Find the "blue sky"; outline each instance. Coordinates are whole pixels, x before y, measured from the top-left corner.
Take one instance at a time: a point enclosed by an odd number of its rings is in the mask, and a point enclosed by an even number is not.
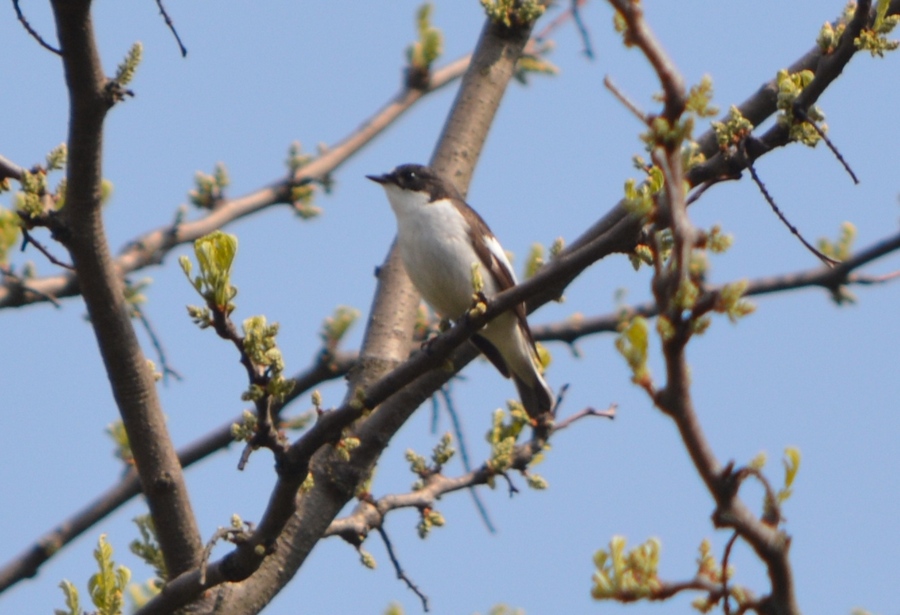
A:
[[[113,251],[145,231],[170,223],[192,184],[193,174],[223,162],[231,174],[230,197],[246,193],[283,177],[289,143],[336,143],[396,93],[418,3],[274,2],[167,3],[190,54],[183,60],[153,3],[96,2],[95,25],[105,67],[110,75],[135,40],[143,41],[145,58],[132,85],[137,95],[110,112],[103,174],[116,186],[106,214]],[[771,477],[781,480],[780,451],[797,445],[804,456],[794,496],[785,507],[800,605],[808,613],[847,613],[857,605],[878,613],[895,612],[900,492],[897,404],[900,284],[855,288],[858,304],[837,308],[823,291],[807,290],[757,300],[758,311],[735,326],[721,318],[689,348],[697,409],[717,456],[742,463],[767,450]],[[559,435],[538,471],[551,485],[544,493],[525,489],[511,500],[503,488],[481,492],[499,532],[487,534],[467,494],[448,495],[439,506],[448,523],[421,542],[414,512],[394,512],[386,525],[406,571],[431,598],[434,613],[474,613],[504,601],[533,615],[562,613],[685,613],[690,597],[659,605],[603,605],[590,600],[591,555],[619,533],[634,544],[656,535],[663,543],[662,576],[677,581],[693,575],[697,545],[708,536],[719,554],[728,536],[710,527],[711,504],[670,422],[634,387],[609,335],[579,341],[580,359],[562,344],[552,344],[551,385],[571,384],[562,413],[619,403],[616,421],[585,421]],[[531,243],[574,238],[618,201],[639,143],[640,124],[602,86],[606,75],[648,111],[659,85],[640,54],[619,44],[608,5],[595,1],[582,10],[596,56],[589,61],[571,24],[553,34],[560,74],[509,87],[468,195],[520,266]],[[121,473],[104,429],[117,415],[80,299],[2,313],[0,368],[7,418],[0,436],[4,563],[113,483]],[[339,304],[367,310],[395,223],[382,191],[362,176],[429,159],[456,87],[431,95],[336,172],[334,193],[317,201],[325,213],[316,221],[302,222],[282,206],[227,228],[239,236],[237,318],[263,313],[282,324],[279,339],[290,372],[306,367],[319,347],[319,323]],[[820,101],[833,139],[862,180],[855,187],[826,149],[792,146],[760,160],[757,168],[788,217],[808,238],[835,237],[843,220],[856,224],[859,248],[896,232],[898,219],[898,60],[859,54]],[[741,101],[810,48],[822,23],[839,15],[843,3],[814,1],[725,3],[695,0],[646,3],[647,18],[690,84],[710,74],[720,109]],[[183,380],[160,388],[174,442],[183,446],[240,412],[244,375],[231,346],[192,325],[183,306],[199,301],[176,265],[183,248],[140,276],[152,277],[146,309]],[[0,154],[29,167],[66,138],[67,112],[60,62],[26,35],[8,6],[0,30],[7,61],[0,64]],[[736,236],[733,249],[711,261],[713,283],[812,269],[819,264],[779,222],[748,179],[714,187],[690,212],[697,226],[719,225]],[[323,542],[267,613],[380,613],[394,600],[419,613],[418,600],[395,576],[383,547],[374,536],[365,546],[380,564],[374,572],[361,567],[354,549],[335,538]],[[57,585],[64,577],[85,588],[97,536],[104,533],[138,580],[151,575],[126,549],[144,505],[137,499],[78,539],[26,582],[0,596],[0,612],[47,613],[64,605]],[[235,514],[258,520],[275,479],[270,456],[257,452],[243,474],[235,470],[241,447],[233,447],[189,469],[187,479],[204,537]],[[615,255],[595,265],[568,290],[565,303],[548,305],[530,318],[536,324],[610,312],[621,289],[634,304],[649,298],[647,271],[634,273],[626,258]],[[515,392],[486,362],[477,362],[452,389],[474,460],[484,459],[490,413]],[[438,435],[430,433],[431,407],[426,403],[386,450],[373,489],[376,496],[406,490],[413,481],[402,455],[408,447],[426,455],[450,424],[442,410]],[[432,19],[444,32],[445,54],[439,65],[470,51],[484,22],[480,6],[475,1],[438,3]],[[765,591],[764,570],[743,546],[734,556],[738,582]],[[22,3],[32,25],[53,41],[53,23],[44,3]],[[54,268],[32,249],[13,262],[33,261],[44,276]],[[338,403],[344,391],[341,381],[322,388],[326,405]],[[866,269],[878,275],[900,268],[896,255]],[[742,491],[752,509],[761,506],[759,490]],[[348,336],[346,348],[359,346],[362,322]]]

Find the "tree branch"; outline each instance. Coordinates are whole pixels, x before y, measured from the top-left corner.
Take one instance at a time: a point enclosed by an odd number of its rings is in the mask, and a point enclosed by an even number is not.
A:
[[[440,89],[460,77],[469,65],[469,56],[465,56],[436,71],[425,89],[402,88],[392,99],[357,129],[308,164],[299,169],[294,177],[280,180],[270,185],[238,198],[225,200],[201,219],[158,228],[128,242],[115,261],[115,268],[125,275],[152,265],[161,264],[168,253],[176,247],[193,241],[215,230],[272,206],[290,203],[290,187],[299,183],[323,179],[387,128],[417,102],[428,94]],[[0,308],[19,307],[44,301],[47,296],[62,298],[78,295],[80,291],[75,274],[65,274],[32,279],[29,284],[35,293],[28,295],[14,292],[5,285],[0,286]],[[21,178],[21,168],[0,157],[0,179],[6,172],[10,177]]]
[[[109,92],[110,82],[103,73],[94,37],[89,0],[53,0],[52,5],[57,28],[70,104],[66,205],[62,213],[64,229],[56,233],[71,253],[78,280],[119,411],[129,437],[143,489],[153,518],[169,572],[174,576],[199,565],[202,546],[178,459],[168,434],[152,374],[142,353],[129,316],[121,278],[110,256],[102,220],[101,199],[103,124],[107,112],[113,102]]]
[[[20,0],[13,0],[13,5],[18,19],[27,32],[43,47],[49,51],[59,56],[62,55],[61,51],[48,43],[42,37],[30,24],[22,12],[19,4]]]
[[[663,255],[654,234],[653,256],[654,274],[651,286],[661,317],[665,317],[667,334],[661,335],[666,371],[665,386],[657,391],[648,373],[636,368],[634,377],[650,394],[656,406],[674,421],[697,471],[717,503],[713,518],[716,527],[732,527],[754,550],[766,565],[771,585],[771,593],[764,601],[768,611],[788,615],[799,615],[792,570],[788,556],[790,538],[778,527],[780,518],[771,523],[755,517],[738,497],[741,472],[734,472],[732,466],[722,467],[704,433],[693,405],[690,386],[690,371],[686,358],[686,347],[696,328],[697,320],[714,305],[701,299],[688,300],[687,288],[698,288],[702,283],[702,275],[692,271],[691,257],[697,244],[697,234],[687,215],[682,164],[683,137],[675,137],[652,125],[648,118],[653,140],[651,155],[655,165],[663,172],[665,193],[659,197],[657,207],[666,210],[656,219],[664,219],[671,232],[672,246],[670,256]],[[659,60],[660,48],[647,28],[637,4],[629,0],[611,0],[627,24],[626,38],[639,46],[654,67],[665,94],[665,107],[669,113],[669,127],[683,122],[684,94],[681,77],[674,78],[670,62]],[[868,15],[868,2],[859,2],[853,24],[861,14]]]
[[[0,592],[23,579],[33,577],[44,562],[79,535],[141,492],[136,475],[129,473],[121,481],[80,511],[37,540],[35,545],[8,562],[0,571]],[[900,232],[858,252],[835,268],[822,267],[754,280],[748,284],[745,296],[758,296],[813,287],[818,287],[833,291],[843,285],[865,285],[893,281],[893,276],[876,277],[855,273],[860,268],[879,258],[900,250]],[[615,333],[621,322],[635,316],[654,317],[660,312],[653,301],[596,317],[572,319],[550,324],[533,326],[532,331],[536,340],[544,342],[557,341],[573,344],[581,338],[600,333]],[[355,354],[343,353],[334,357],[323,354],[319,356],[313,366],[294,377],[295,387],[276,413],[323,381],[344,376],[357,359]],[[186,467],[232,444],[231,425],[242,420],[237,416],[177,453],[182,466]],[[715,286],[708,289],[710,293],[720,292],[721,288]]]
[[[429,612],[428,598],[406,574],[403,570],[396,556],[391,542],[384,528],[380,526],[377,530],[382,539],[394,568],[397,575],[398,579],[403,580],[409,589],[415,593],[420,599],[425,612]]]
[[[835,51],[827,55],[816,45],[789,66],[787,70],[792,73],[808,70],[814,71],[816,88],[806,87],[798,99],[799,105],[808,108],[816,102],[821,94],[841,73],[857,51],[853,40],[858,34],[861,22],[870,26],[875,16],[868,11],[857,10],[852,24],[848,25],[839,46],[840,52]],[[709,129],[696,139],[698,150],[707,161],[693,167],[685,174],[689,184],[694,187],[728,178],[737,178],[746,167],[745,160],[738,156],[728,156],[719,150],[714,129]],[[601,219],[568,247],[574,249],[612,232],[636,237],[640,230],[640,224],[630,216],[621,200]],[[757,127],[776,112],[778,86],[774,78],[764,84],[753,94],[740,104],[736,105],[741,114]],[[755,159],[787,143],[787,131],[776,125],[759,139],[761,148],[753,153]],[[891,0],[887,15],[900,14],[900,0]],[[731,114],[727,114],[721,121],[727,121]]]
[[[6,178],[10,178],[20,180],[24,171],[27,170],[1,155],[0,156],[0,181]]]
[[[429,358],[418,355],[368,388],[361,398],[366,408],[384,401],[391,391],[397,391],[389,405],[383,405],[357,432],[364,444],[353,455],[357,465],[355,477],[342,476],[337,486],[349,494],[367,465],[361,461],[377,459],[378,442],[386,441],[384,434],[399,427],[411,411],[447,380],[447,376],[437,373],[426,373],[417,377],[431,365]],[[610,214],[596,224],[557,259],[529,281],[496,297],[489,307],[485,318],[496,314],[491,311],[506,309],[513,304],[533,296],[533,306],[554,298],[573,276],[600,258],[613,252],[626,250],[632,245],[640,224],[622,211],[621,215]],[[298,471],[310,466],[309,460],[322,442],[338,438],[345,425],[352,423],[361,413],[347,405],[328,415],[329,425],[320,420],[321,430],[305,442],[303,438],[291,448]],[[442,360],[449,348],[458,344],[470,333],[465,326],[459,326],[439,338],[431,347],[434,356]],[[315,489],[304,497],[308,505],[302,508],[311,515],[322,506],[329,512],[336,506]],[[452,356],[457,370],[474,356],[474,352],[461,349]],[[307,525],[310,530],[302,539],[304,550],[316,543],[315,528]],[[274,571],[281,565],[280,558],[273,558],[263,566],[271,565]],[[298,530],[293,519],[285,532],[295,536]],[[286,495],[281,502],[287,507],[292,504]],[[365,436],[373,437],[372,443],[367,448]],[[286,582],[290,575],[285,575],[275,583]],[[185,591],[191,581],[185,578]],[[304,552],[295,556],[302,560]],[[320,523],[324,520],[317,517],[316,522]],[[774,112],[774,102],[769,113]],[[345,411],[349,416],[340,417]]]
[[[758,296],[813,287],[820,287],[834,294],[844,285],[870,285],[876,283],[887,283],[895,278],[891,275],[879,277],[856,273],[858,269],[882,257],[900,250],[900,233],[896,233],[858,252],[835,267],[818,267],[797,272],[761,278],[749,282],[744,296]],[[648,302],[634,306],[627,306],[607,314],[589,318],[572,318],[556,323],[532,326],[533,337],[539,341],[561,341],[572,345],[580,338],[599,333],[615,333],[622,321],[638,316],[650,318],[659,315],[657,302]],[[711,294],[722,291],[722,286],[711,286],[705,292]]]
[[[352,513],[346,517],[334,520],[324,533],[322,537],[340,536],[352,543],[355,538],[367,536],[372,530],[382,527],[386,517],[391,511],[407,508],[435,508],[438,501],[446,494],[487,484],[500,473],[491,468],[489,463],[485,462],[479,467],[456,477],[449,477],[439,472],[430,473],[424,480],[422,488],[409,493],[385,495],[377,499],[361,499]],[[615,408],[611,407],[601,411],[587,409],[571,416],[551,428],[548,438],[569,427],[576,422],[590,416],[612,418]],[[515,446],[512,468],[518,470],[525,470],[540,451],[531,441]]]
[[[86,506],[35,541],[33,545],[5,564],[0,570],[0,593],[22,580],[36,576],[41,566],[84,532],[142,492],[140,482],[134,469],[129,469],[119,482],[112,486]],[[335,355],[322,351],[309,368],[293,377],[295,386],[284,402],[274,409],[276,416],[289,404],[322,382],[343,377],[356,362],[357,358],[354,353],[342,353]],[[231,445],[234,441],[230,426],[243,420],[240,414],[178,451],[179,464],[185,468]]]
[[[374,408],[404,386],[397,373],[408,382],[436,365],[423,352],[386,376],[381,376],[406,358],[419,299],[401,266],[397,251],[393,247],[380,271],[379,283],[360,357],[360,370],[352,375],[343,407],[321,416],[318,422],[290,448],[268,507],[252,537],[220,561],[209,565],[205,584],[195,571],[171,582],[160,595],[144,607],[140,614],[169,612],[193,599],[199,592],[227,580],[233,581],[219,593],[226,613],[257,613],[292,577],[335,516],[354,493],[356,485],[364,478],[398,426],[370,435],[360,431],[357,435],[363,443],[348,464],[342,462],[327,448],[316,454],[325,443],[338,441],[345,428],[362,416],[364,408]],[[487,21],[431,163],[455,179],[461,187],[467,186],[503,92],[513,74],[517,59],[528,40],[531,27],[502,28]],[[473,333],[462,329],[450,332],[458,338],[444,344],[442,351],[445,357]],[[416,394],[414,403],[405,403],[397,414],[401,424],[422,401]],[[316,485],[304,495],[296,495],[311,469]],[[391,414],[391,407],[382,407],[369,418]],[[253,579],[245,583],[234,583],[254,573]],[[320,471],[321,464],[330,464],[328,471]],[[417,363],[418,367],[402,369],[411,363]],[[274,551],[273,556],[264,559],[264,554]],[[283,546],[275,549],[276,538]]]

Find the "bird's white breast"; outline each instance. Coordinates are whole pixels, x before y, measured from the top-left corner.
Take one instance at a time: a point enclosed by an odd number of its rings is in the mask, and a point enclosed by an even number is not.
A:
[[[459,318],[472,304],[473,287],[472,282],[472,264],[480,261],[471,243],[467,222],[449,200],[429,201],[427,194],[404,191],[387,186],[387,191],[390,202],[398,221],[398,242],[404,264],[411,279],[425,300],[441,315],[453,319]],[[496,294],[496,286],[488,271],[482,266],[481,275],[485,285],[484,290],[487,295]]]

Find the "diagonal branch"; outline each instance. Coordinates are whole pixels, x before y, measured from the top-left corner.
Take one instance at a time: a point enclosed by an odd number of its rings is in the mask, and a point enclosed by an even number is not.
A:
[[[531,280],[495,298],[489,307],[485,319],[517,302],[533,296],[534,307],[555,297],[575,275],[595,261],[615,251],[626,251],[632,245],[641,225],[618,207],[622,211],[615,211],[596,224],[557,259]],[[431,344],[431,357],[418,355],[366,389],[357,399],[360,406],[371,407],[391,397],[405,410],[393,416],[394,404],[384,406],[369,419],[360,436],[373,436],[396,427],[412,412],[409,408],[422,401],[447,380],[443,375],[427,372],[435,358],[441,360],[471,332],[467,326],[458,326]],[[345,428],[362,415],[362,410],[348,403],[332,413],[327,414],[309,433],[292,447],[290,464],[282,470],[304,475],[321,443],[338,439]],[[199,591],[196,580],[188,576],[171,584],[172,592]],[[278,501],[286,508],[293,506],[294,485],[280,495],[273,495],[273,505]],[[460,368],[475,354],[462,349],[453,356],[455,370]],[[324,503],[323,496],[306,495],[308,505],[301,510],[312,510],[313,506],[333,507]],[[311,546],[317,540],[315,528],[308,525],[304,544]],[[357,451],[371,455],[370,459],[376,458],[378,446],[373,443],[369,452],[364,443]],[[272,559],[272,566],[282,566],[278,557]],[[767,115],[775,112],[773,97]],[[355,483],[348,475],[346,488]],[[292,534],[297,531],[292,525],[287,528]],[[305,555],[301,553],[297,556],[301,563]],[[473,321],[475,326],[482,324],[480,320]],[[165,603],[161,602],[154,608],[159,608]],[[393,412],[384,412],[388,407]]]
[[[9,178],[20,180],[23,174],[26,169],[23,168],[1,155],[0,156],[0,182],[4,179]]]
[[[162,0],[156,0],[160,13],[169,29],[173,35],[179,47],[182,57],[186,57],[187,53],[187,49],[183,43],[179,34],[174,24],[167,11],[163,5]]]
[[[280,180],[241,197],[225,200],[201,219],[158,228],[129,241],[115,260],[115,267],[124,275],[162,262],[168,253],[177,246],[189,243],[213,231],[272,206],[291,203],[290,190],[293,185],[325,178],[398,119],[417,102],[428,94],[440,89],[459,78],[467,68],[470,58],[465,56],[434,72],[426,89],[403,88],[387,103],[357,129],[308,164],[299,169],[294,177]],[[30,280],[29,286],[36,292],[26,295],[14,293],[5,286],[0,286],[0,308],[20,307],[45,300],[46,295],[59,299],[78,295],[80,290],[73,273]],[[21,168],[0,157],[0,178],[4,172],[13,178],[21,177]]]
[[[19,581],[37,574],[38,569],[49,557],[120,506],[141,492],[134,473],[130,473],[87,506],[36,541],[35,545],[0,568],[0,592]],[[891,281],[893,277],[876,278],[857,273],[858,269],[884,256],[900,250],[900,232],[857,252],[835,268],[822,267],[758,279],[749,282],[745,296],[758,296],[813,287],[833,290],[845,284],[865,285]],[[596,317],[573,319],[550,324],[533,326],[532,331],[537,341],[561,341],[572,345],[580,338],[601,333],[615,333],[622,320],[636,316],[653,317],[660,312],[653,301]],[[304,372],[294,376],[295,386],[282,407],[322,382],[345,375],[358,358],[352,354],[341,354],[336,356],[320,355],[313,366]],[[178,452],[182,466],[186,467],[232,444],[231,425],[241,419],[236,417]],[[711,287],[707,292],[717,292],[720,287]],[[338,533],[330,529],[328,534]]]
[[[900,251],[900,233],[896,233],[858,252],[835,267],[819,267],[801,271],[756,279],[749,282],[744,296],[758,296],[813,287],[823,288],[834,293],[844,285],[867,285],[890,282],[895,278],[891,275],[879,277],[857,273],[858,269],[884,256]],[[634,306],[628,306],[608,314],[587,318],[573,318],[556,323],[533,326],[531,331],[537,341],[561,341],[572,345],[580,338],[600,333],[615,333],[623,320],[629,320],[635,316],[654,317],[660,313],[656,302],[649,302]],[[707,288],[706,293],[718,293],[722,287],[714,286]]]
[[[220,560],[209,564],[204,583],[196,570],[171,581],[162,593],[140,610],[141,615],[169,612],[194,599],[201,591],[231,580],[218,594],[230,613],[258,612],[277,593],[299,568],[328,525],[353,494],[398,427],[423,400],[406,398],[396,414],[388,407],[382,407],[369,418],[396,416],[399,424],[373,435],[358,433],[361,443],[348,464],[340,462],[326,446],[313,464],[313,457],[325,444],[337,442],[351,424],[421,374],[438,365],[433,357],[446,357],[475,331],[472,327],[460,327],[449,333],[435,353],[421,353],[386,375],[382,375],[407,357],[419,300],[403,270],[397,252],[393,247],[379,273],[379,284],[360,355],[360,369],[351,376],[347,398],[340,408],[326,414],[292,446],[279,468],[279,479],[254,536]],[[517,60],[529,38],[532,24],[510,28],[487,21],[432,160],[432,165],[455,178],[461,187],[467,185],[504,91],[513,74]],[[312,470],[316,485],[298,497],[298,490]],[[329,471],[318,471],[319,464],[329,464]],[[275,550],[276,541],[288,543]],[[246,583],[235,583],[253,575]],[[484,317],[475,326],[484,325]]]

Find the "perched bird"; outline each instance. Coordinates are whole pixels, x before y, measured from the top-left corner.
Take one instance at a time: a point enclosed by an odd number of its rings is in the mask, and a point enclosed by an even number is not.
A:
[[[503,249],[482,218],[464,200],[452,182],[440,176],[431,168],[415,164],[404,164],[385,174],[366,176],[384,188],[398,223],[398,245],[403,263],[412,282],[429,305],[443,317],[455,320],[463,316],[473,305],[473,265],[477,264],[483,284],[484,296],[490,297],[515,285],[515,275]],[[536,418],[553,409],[553,393],[541,374],[536,347],[526,319],[524,305],[520,304],[490,322],[471,339],[475,345],[505,377],[513,379],[524,407],[530,416]]]

